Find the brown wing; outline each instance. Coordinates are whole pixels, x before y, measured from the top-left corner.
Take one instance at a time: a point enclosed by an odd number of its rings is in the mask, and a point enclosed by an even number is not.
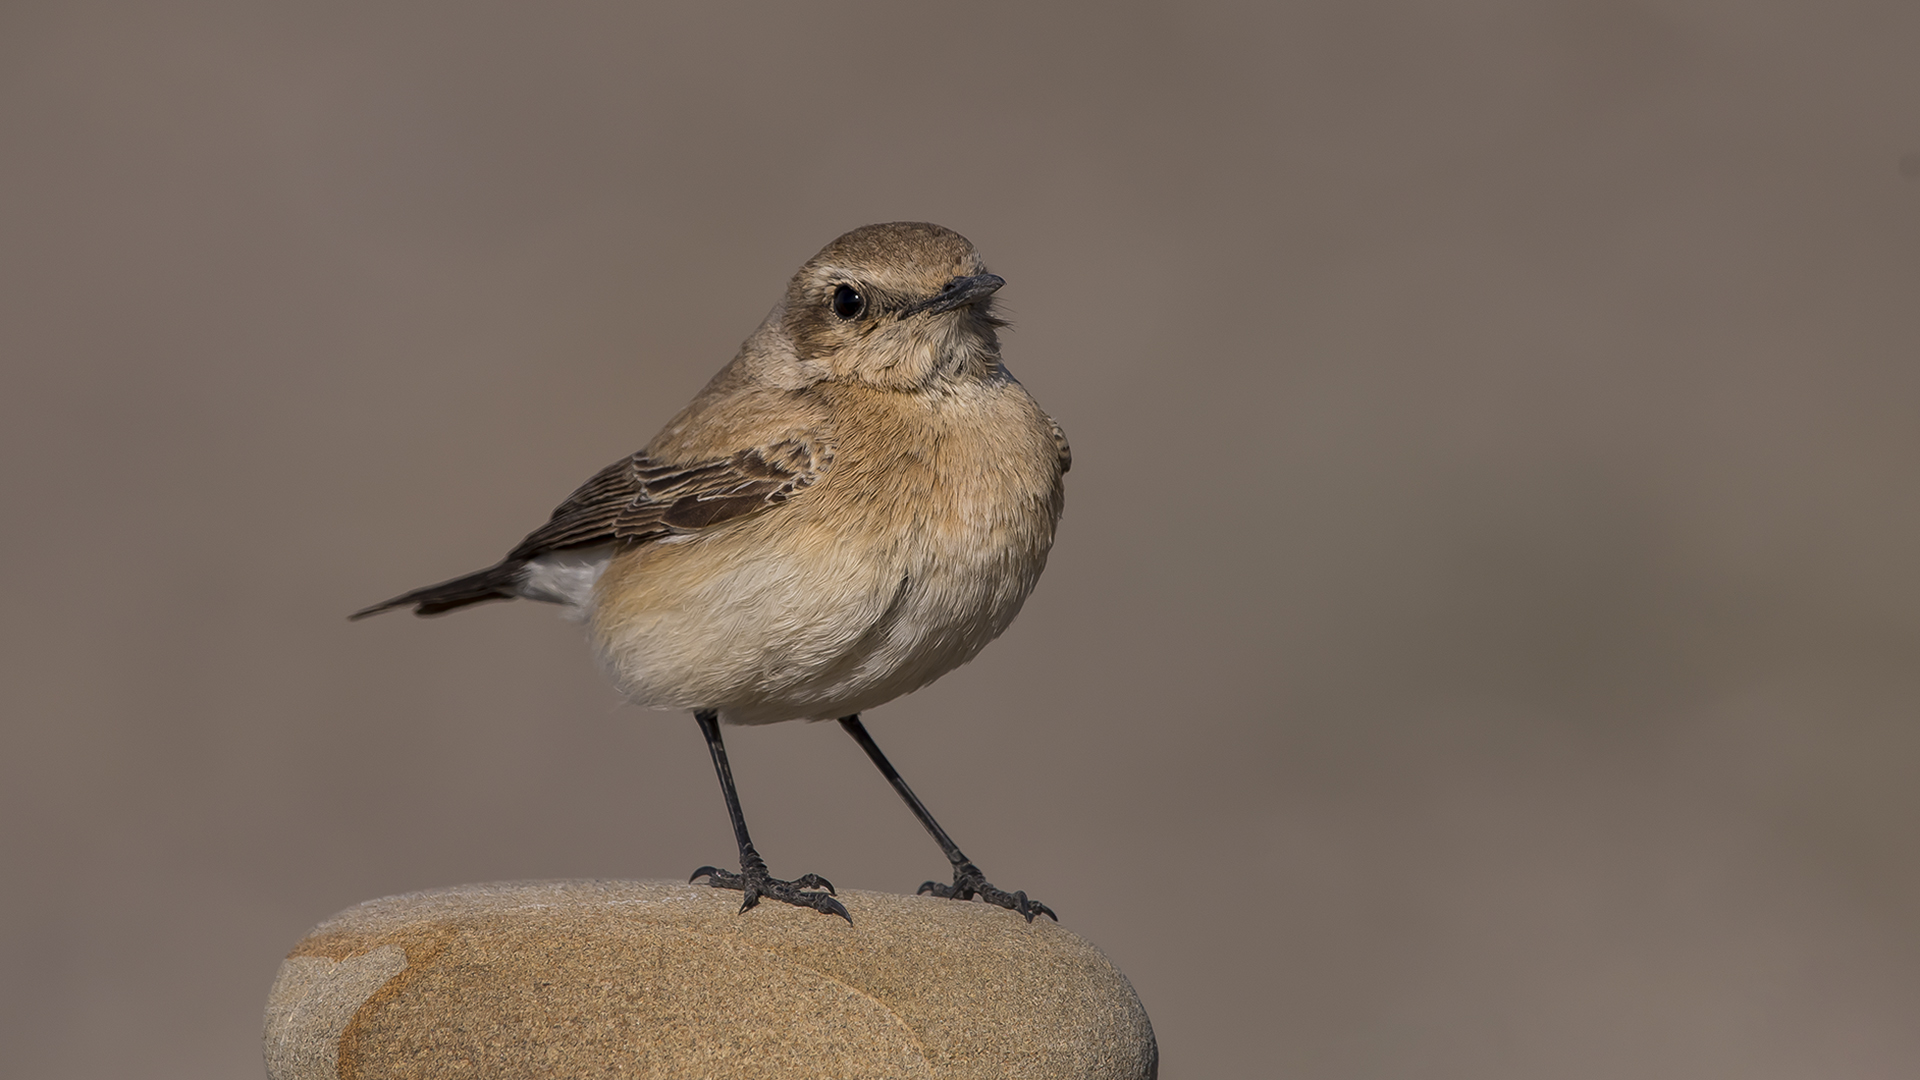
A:
[[[508,556],[508,562],[529,559],[550,551],[617,540],[646,541],[673,533],[699,530],[784,502],[809,486],[827,471],[832,461],[832,447],[812,439],[795,439],[740,452],[728,458],[692,464],[663,465],[640,452],[606,467],[580,487],[557,508],[548,522],[527,536]]]
[[[355,620],[394,608],[413,605],[417,615],[436,615],[486,601],[515,599],[526,561],[552,551],[619,540],[641,542],[680,532],[702,529],[784,502],[823,476],[832,462],[832,448],[824,442],[800,438],[737,453],[729,458],[686,465],[663,465],[639,453],[615,463],[592,477],[555,510],[550,521],[529,535],[500,563],[490,568],[404,594],[350,615]]]
[[[1051,434],[1056,446],[1057,458],[1062,475],[1069,472],[1072,464],[1072,454],[1067,438],[1061,425],[1055,420],[1051,416],[1047,417],[1051,430]]]

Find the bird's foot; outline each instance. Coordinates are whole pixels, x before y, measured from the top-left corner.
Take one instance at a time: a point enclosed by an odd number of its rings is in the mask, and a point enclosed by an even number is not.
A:
[[[921,885],[916,893],[963,900],[979,899],[1017,912],[1031,923],[1037,915],[1043,914],[1057,922],[1059,918],[1048,906],[1030,898],[1023,891],[1007,892],[987,882],[979,868],[969,861],[955,864],[953,882],[950,886],[929,880]]]
[[[810,873],[791,881],[772,878],[763,862],[755,853],[749,852],[742,858],[742,870],[738,873],[704,865],[690,876],[689,882],[707,876],[710,887],[743,891],[744,897],[740,910],[744,912],[756,906],[763,897],[837,916],[852,922],[846,907],[834,897],[834,886],[822,877]]]

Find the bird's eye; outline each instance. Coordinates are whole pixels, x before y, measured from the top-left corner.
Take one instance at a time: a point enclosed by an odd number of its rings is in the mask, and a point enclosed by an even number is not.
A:
[[[847,284],[839,284],[834,292],[831,303],[834,312],[840,319],[850,321],[859,317],[866,310],[866,300],[858,290]]]

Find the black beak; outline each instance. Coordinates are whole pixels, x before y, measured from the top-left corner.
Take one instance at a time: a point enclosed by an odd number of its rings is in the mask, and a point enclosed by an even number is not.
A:
[[[908,305],[900,311],[899,317],[903,318],[921,312],[938,313],[949,311],[971,304],[993,293],[1005,284],[1004,279],[990,272],[976,275],[952,278],[936,296]]]

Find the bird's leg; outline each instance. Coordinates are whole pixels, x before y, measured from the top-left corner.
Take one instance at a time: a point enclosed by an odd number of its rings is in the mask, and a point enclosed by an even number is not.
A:
[[[840,725],[853,737],[908,806],[914,815],[939,845],[953,866],[953,882],[950,886],[927,880],[916,892],[969,901],[977,895],[984,901],[1014,910],[1032,922],[1037,915],[1044,914],[1057,921],[1057,915],[1047,906],[1030,898],[1022,891],[1006,892],[987,882],[979,868],[970,861],[945,832],[891,764],[855,714],[839,720]]]
[[[771,877],[764,861],[751,842],[720,734],[718,714],[712,710],[703,710],[694,715],[707,744],[720,782],[739,850],[740,870],[738,874],[705,865],[690,875],[690,881],[706,875],[712,887],[744,891],[742,912],[754,907],[764,897],[842,917],[851,923],[850,915],[844,905],[835,898],[833,884],[815,874],[808,874],[790,882]],[[806,889],[822,889],[826,892],[810,892]]]

